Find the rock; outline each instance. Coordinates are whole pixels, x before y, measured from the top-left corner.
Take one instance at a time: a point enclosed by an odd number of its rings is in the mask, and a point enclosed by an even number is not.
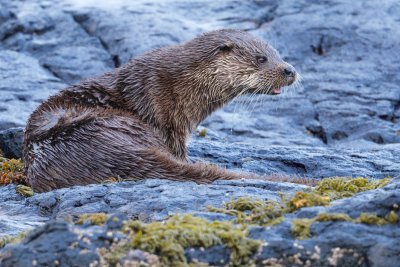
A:
[[[229,249],[224,246],[220,245],[206,249],[196,248],[186,249],[185,254],[188,262],[200,262],[205,263],[211,266],[225,266],[230,262],[230,258],[231,252]]]
[[[19,127],[20,128],[13,128],[6,130],[0,131],[0,151],[2,151],[3,152],[3,156],[7,158],[21,158],[22,156],[22,152],[23,132],[23,128]]]
[[[0,130],[18,126],[24,126],[28,117],[40,103],[46,99],[51,95],[56,93],[59,89],[65,86],[62,82],[40,66],[37,59],[31,57],[17,52],[6,50],[0,50],[0,81],[1,79],[0,89],[2,93],[0,96]]]
[[[155,264],[160,264],[160,263],[157,256],[140,250],[134,249],[136,250],[130,250],[127,255],[120,260],[120,264],[123,266],[140,266],[140,264],[147,266],[158,266]]]
[[[334,262],[338,266],[397,266],[400,259],[400,248],[394,244],[400,236],[400,222],[380,226],[338,221],[334,222],[316,222],[311,227],[311,238],[303,240],[293,240],[290,228],[292,224],[288,223],[294,219],[312,217],[319,213],[345,213],[354,218],[358,217],[361,212],[367,212],[381,216],[385,216],[392,210],[394,204],[400,203],[400,194],[398,190],[400,185],[400,180],[398,179],[382,189],[365,192],[350,198],[346,198],[333,202],[331,206],[326,208],[317,207],[305,208],[287,217],[284,223],[270,229],[264,228],[254,228],[250,233],[251,237],[261,239],[266,242],[258,259],[259,263],[274,259],[283,259],[280,263],[284,265],[289,264],[295,260],[304,264],[308,261],[314,266],[332,266]],[[283,253],[289,256],[286,258],[280,258]]]
[[[36,229],[29,234],[21,245],[11,246],[7,246],[1,253],[1,265],[5,267],[10,266],[16,267],[35,266],[89,266],[99,261],[99,257],[95,252],[96,247],[92,241],[94,239],[100,239],[102,244],[104,244],[104,235],[100,232],[90,230],[90,240],[85,232],[77,233],[71,226],[64,222],[52,222]]]
[[[21,233],[43,224],[43,223],[49,219],[39,215],[36,208],[30,207],[24,204],[25,201],[23,196],[17,193],[15,185],[9,185],[1,187],[0,202],[0,237],[11,236],[16,236]]]
[[[361,176],[373,178],[396,177],[400,176],[400,162],[397,155],[400,153],[400,144],[388,144],[384,146],[373,149],[364,149],[358,148],[352,149],[348,149],[333,147],[318,147],[296,146],[289,147],[283,146],[275,146],[267,147],[242,143],[237,143],[233,144],[225,140],[219,135],[214,135],[211,139],[200,137],[194,135],[189,145],[189,154],[192,160],[196,161],[198,160],[211,162],[230,169],[257,173],[262,175],[277,174],[283,174],[296,176],[314,178],[321,178],[335,176]],[[13,155],[21,155],[21,138],[16,138],[13,136],[22,136],[22,128],[9,131],[14,134],[5,134],[10,132],[6,130],[3,135],[0,131],[0,145],[8,151],[12,151]]]
[[[271,187],[269,181],[232,181],[225,185],[219,182],[209,185],[199,185],[192,182],[178,182],[156,179],[134,182],[112,183],[108,184],[84,186],[55,190],[47,193],[37,194],[28,198],[22,198],[14,192],[15,186],[11,185],[0,188],[0,199],[4,205],[0,207],[0,213],[2,217],[12,216],[16,214],[24,214],[32,217],[31,223],[39,218],[38,223],[51,218],[58,219],[66,219],[88,213],[121,213],[126,215],[130,218],[139,218],[145,221],[162,220],[175,213],[191,213],[201,211],[206,211],[205,207],[209,205],[214,206],[219,206],[225,201],[244,196],[250,196],[265,199],[279,200],[279,191],[294,192],[304,189],[306,186],[298,185],[287,186],[283,184],[278,184]],[[125,220],[122,216],[119,220]],[[2,208],[7,205],[7,209]]]
[[[261,241],[263,245],[260,253],[252,256],[258,267],[267,264],[278,263],[284,266],[294,265],[325,266],[383,266],[395,267],[400,259],[400,249],[396,242],[400,236],[400,222],[386,224],[382,226],[340,221],[315,222],[311,226],[311,237],[303,240],[297,240],[291,231],[293,220],[312,217],[320,213],[345,213],[354,218],[364,211],[382,216],[393,210],[399,215],[398,204],[400,200],[400,179],[396,179],[390,184],[382,189],[367,191],[351,197],[332,202],[329,207],[308,207],[286,215],[283,223],[270,227],[250,226],[249,237]],[[126,237],[115,227],[109,227],[109,221],[116,217],[112,216],[104,226],[77,226],[69,223],[51,221],[29,233],[21,244],[10,244],[0,251],[0,263],[4,266],[29,266],[34,260],[40,265],[55,265],[55,260],[62,266],[74,266],[79,262],[84,267],[99,261],[101,248],[106,248]],[[71,188],[70,191],[82,192],[87,197],[96,189],[102,187],[109,192],[117,190],[123,192],[129,190],[136,193],[135,199],[144,194],[159,206],[158,211],[148,206],[147,214],[172,211],[170,203],[177,203],[182,197],[176,194],[178,189],[188,186],[193,186],[193,183],[180,183],[158,180],[145,181]],[[187,212],[192,209],[201,210],[207,202],[212,204],[227,198],[220,190],[234,190],[249,195],[249,191],[258,191],[246,185],[240,190],[232,188],[240,186],[240,182],[232,182],[232,187],[200,186],[193,190],[191,198],[204,199],[201,205],[197,205],[195,200],[186,202],[186,208],[180,212]],[[230,260],[230,251],[223,246],[219,245],[204,249],[187,247],[185,254],[187,260],[204,262],[216,266],[223,266]],[[146,261],[157,258],[138,250],[132,250],[121,258],[121,263]],[[60,217],[62,203],[71,199],[71,193],[66,195],[66,190],[56,190],[51,194],[57,194],[61,203],[54,209],[53,216]],[[252,195],[268,198],[274,195],[267,189],[263,189],[263,195],[254,193]],[[49,197],[49,193],[36,195],[36,199],[44,199]],[[161,188],[176,193],[165,198],[166,191],[160,192]],[[32,196],[28,202],[30,206],[37,205]],[[94,196],[97,202],[102,201],[101,194]],[[88,204],[92,206],[91,212],[99,211],[94,204]],[[154,189],[154,198],[146,188]],[[143,200],[136,200],[135,204],[143,203]],[[125,216],[118,215],[123,221]],[[179,203],[176,207],[182,207]]]
[[[49,8],[36,1],[27,3],[23,3],[22,6],[11,7],[9,9],[16,15],[3,23],[5,29],[9,29],[3,36],[0,46],[6,49],[15,50],[34,57],[38,59],[40,66],[50,72],[52,76],[62,80],[66,84],[78,83],[81,79],[91,77],[105,72],[111,69],[114,65],[111,57],[97,37],[90,36],[72,16],[61,9]]]

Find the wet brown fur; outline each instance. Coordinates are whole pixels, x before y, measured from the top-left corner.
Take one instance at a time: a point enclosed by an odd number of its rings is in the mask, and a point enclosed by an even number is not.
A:
[[[206,116],[238,95],[247,92],[271,93],[273,88],[285,86],[290,83],[281,73],[282,67],[291,66],[282,61],[274,49],[245,32],[237,30],[220,30],[204,34],[184,44],[160,49],[145,54],[112,71],[64,89],[57,95],[51,97],[37,108],[28,121],[24,141],[24,158],[27,178],[34,190],[40,192],[47,191],[58,188],[101,182],[112,176],[124,179],[163,178],[181,181],[194,181],[198,183],[207,183],[219,179],[260,178],[254,174],[235,173],[210,165],[198,163],[192,164],[187,161],[186,142],[189,136]],[[261,65],[256,62],[259,54],[268,58],[268,62]],[[263,179],[278,180],[276,176]]]

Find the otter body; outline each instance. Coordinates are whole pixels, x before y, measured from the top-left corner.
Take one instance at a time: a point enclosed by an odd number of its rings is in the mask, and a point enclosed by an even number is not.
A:
[[[47,191],[58,188],[102,182],[112,176],[124,179],[163,178],[177,180],[189,180],[201,183],[210,182],[217,179],[235,179],[252,176],[249,174],[237,174],[209,165],[188,163],[186,145],[187,139],[205,117],[240,94],[251,93],[277,94],[283,86],[289,85],[295,81],[296,73],[292,66],[281,60],[275,49],[240,30],[217,30],[202,35],[186,43],[153,51],[134,59],[121,67],[96,78],[86,80],[76,85],[66,88],[40,105],[28,120],[24,138],[24,159],[27,178],[34,190],[40,192]]]

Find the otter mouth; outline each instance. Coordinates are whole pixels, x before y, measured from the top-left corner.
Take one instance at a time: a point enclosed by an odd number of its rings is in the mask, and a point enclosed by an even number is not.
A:
[[[281,94],[281,88],[276,88],[272,90],[271,93],[273,95],[277,95]]]
[[[282,87],[276,87],[273,89],[262,89],[264,90],[250,89],[246,92],[250,94],[261,95],[278,95],[282,93]]]

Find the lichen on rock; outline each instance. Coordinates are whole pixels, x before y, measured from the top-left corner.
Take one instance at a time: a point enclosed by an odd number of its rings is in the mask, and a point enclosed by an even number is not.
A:
[[[101,225],[105,223],[108,218],[108,215],[104,213],[94,213],[92,214],[84,214],[80,215],[77,221],[76,220],[76,224],[81,225],[85,223],[88,223],[92,225]]]
[[[25,177],[23,173],[24,169],[24,167],[23,162],[19,159],[8,159],[1,157],[0,158],[0,185],[4,185],[13,183],[22,184],[26,184]]]
[[[0,249],[7,245],[8,244],[18,243],[20,242],[26,237],[27,233],[28,232],[23,232],[15,236],[8,236],[0,237]]]
[[[255,199],[248,197],[243,197],[235,199],[223,204],[220,208],[210,206],[206,207],[209,211],[222,213],[236,217],[236,223],[245,224],[251,224],[265,226],[275,225],[283,221],[285,214],[294,212],[304,207],[323,206],[328,206],[332,200],[336,200],[342,198],[349,197],[357,193],[382,187],[389,183],[392,179],[386,179],[374,181],[370,181],[365,178],[357,178],[333,177],[324,179],[318,182],[316,187],[305,191],[298,191],[293,195],[281,193],[281,201]]]
[[[369,180],[363,177],[352,178],[348,177],[333,177],[329,178],[326,178],[319,181],[314,191],[333,200],[353,196],[354,194],[362,192],[369,190],[376,189],[380,188],[386,185],[393,179],[387,178],[376,180]]]
[[[352,219],[349,215],[341,213],[321,213],[311,219],[307,218],[300,219],[296,219],[292,221],[292,232],[295,237],[299,239],[305,239],[311,237],[311,225],[316,222],[329,222],[342,221],[354,223],[359,223],[364,224],[381,226],[390,223],[395,225],[398,221],[398,215],[393,211],[389,211],[391,212],[384,217],[380,217],[375,214],[371,213],[361,213],[358,218]]]
[[[196,247],[206,249],[217,245],[221,245],[225,246],[231,250],[231,262],[232,266],[242,266],[251,262],[254,255],[258,250],[260,246],[260,242],[247,238],[247,228],[241,225],[235,225],[227,221],[210,221],[190,215],[175,215],[165,221],[159,222],[154,222],[146,224],[136,220],[127,221],[121,231],[128,236],[128,240],[123,240],[118,244],[111,247],[108,253],[104,253],[104,258],[111,264],[115,264],[132,249],[139,249],[150,253],[159,255],[161,263],[165,266],[186,266],[187,262],[185,255],[185,249]]]

